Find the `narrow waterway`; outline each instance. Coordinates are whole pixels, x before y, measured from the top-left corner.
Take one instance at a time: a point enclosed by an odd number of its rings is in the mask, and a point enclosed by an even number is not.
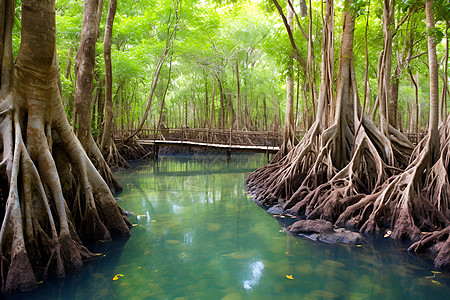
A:
[[[281,223],[255,204],[246,194],[244,180],[249,172],[266,163],[265,155],[233,155],[230,164],[226,160],[226,156],[184,156],[160,157],[158,161],[133,164],[132,168],[115,174],[124,187],[124,192],[118,196],[122,207],[132,213],[129,218],[134,225],[132,235],[126,243],[116,241],[100,245],[98,250],[108,252],[105,256],[87,266],[82,272],[64,279],[43,283],[40,288],[23,296],[35,299],[266,299],[448,299],[450,292],[450,276],[435,271],[429,262],[424,262],[385,241],[374,247],[367,244],[356,246],[328,245],[293,237],[284,231]]]

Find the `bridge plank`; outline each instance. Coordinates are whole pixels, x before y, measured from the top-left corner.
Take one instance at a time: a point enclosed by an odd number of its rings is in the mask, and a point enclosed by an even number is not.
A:
[[[187,141],[160,140],[137,140],[136,142],[139,144],[146,145],[169,146],[199,147],[204,148],[211,148],[220,149],[228,151],[236,151],[251,152],[264,153],[268,152],[271,153],[275,153],[279,151],[279,147],[273,146],[262,146],[240,145],[217,144]]]

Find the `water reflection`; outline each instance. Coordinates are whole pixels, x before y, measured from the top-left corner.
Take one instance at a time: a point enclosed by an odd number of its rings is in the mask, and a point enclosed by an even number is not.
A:
[[[245,280],[241,283],[243,283],[243,287],[247,290],[249,290],[258,285],[260,279],[262,275],[262,271],[264,270],[264,263],[261,261],[255,261],[257,262],[252,262],[249,267],[251,271],[251,277],[249,280]]]

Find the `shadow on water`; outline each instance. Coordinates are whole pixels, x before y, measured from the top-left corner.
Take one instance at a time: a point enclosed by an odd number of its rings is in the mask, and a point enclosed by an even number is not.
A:
[[[9,300],[28,299],[93,299],[97,297],[104,298],[118,299],[111,287],[111,279],[104,277],[108,274],[112,273],[118,264],[128,237],[120,237],[104,243],[87,245],[90,250],[95,253],[101,254],[99,257],[85,262],[85,268],[81,271],[75,274],[71,274],[61,279],[55,278],[50,278],[41,283],[37,289],[27,292],[14,294],[4,298]]]
[[[126,244],[116,242],[101,244],[99,250],[108,253],[105,257],[91,263],[81,272],[61,280],[52,280],[21,298],[57,299],[262,299],[446,299],[450,293],[450,280],[447,274],[437,273],[428,262],[422,262],[388,239],[383,239],[357,246],[329,245],[293,237],[282,229],[288,224],[282,224],[255,204],[245,192],[245,178],[249,172],[266,163],[266,155],[234,155],[228,164],[226,155],[162,156],[155,162],[133,162],[131,168],[115,174],[124,187],[123,193],[119,195],[121,207],[130,212],[129,218],[133,225],[132,234]]]

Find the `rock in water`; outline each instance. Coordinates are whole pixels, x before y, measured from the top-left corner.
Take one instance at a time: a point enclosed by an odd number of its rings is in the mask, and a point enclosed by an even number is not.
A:
[[[268,213],[273,214],[282,214],[284,213],[283,206],[280,204],[276,204],[278,205],[275,205],[271,207],[267,210]]]
[[[342,228],[336,228],[331,222],[324,220],[301,220],[296,222],[287,228],[290,233],[299,235],[314,240],[327,243],[334,243],[357,244],[361,243],[363,239],[360,233],[355,232]]]

